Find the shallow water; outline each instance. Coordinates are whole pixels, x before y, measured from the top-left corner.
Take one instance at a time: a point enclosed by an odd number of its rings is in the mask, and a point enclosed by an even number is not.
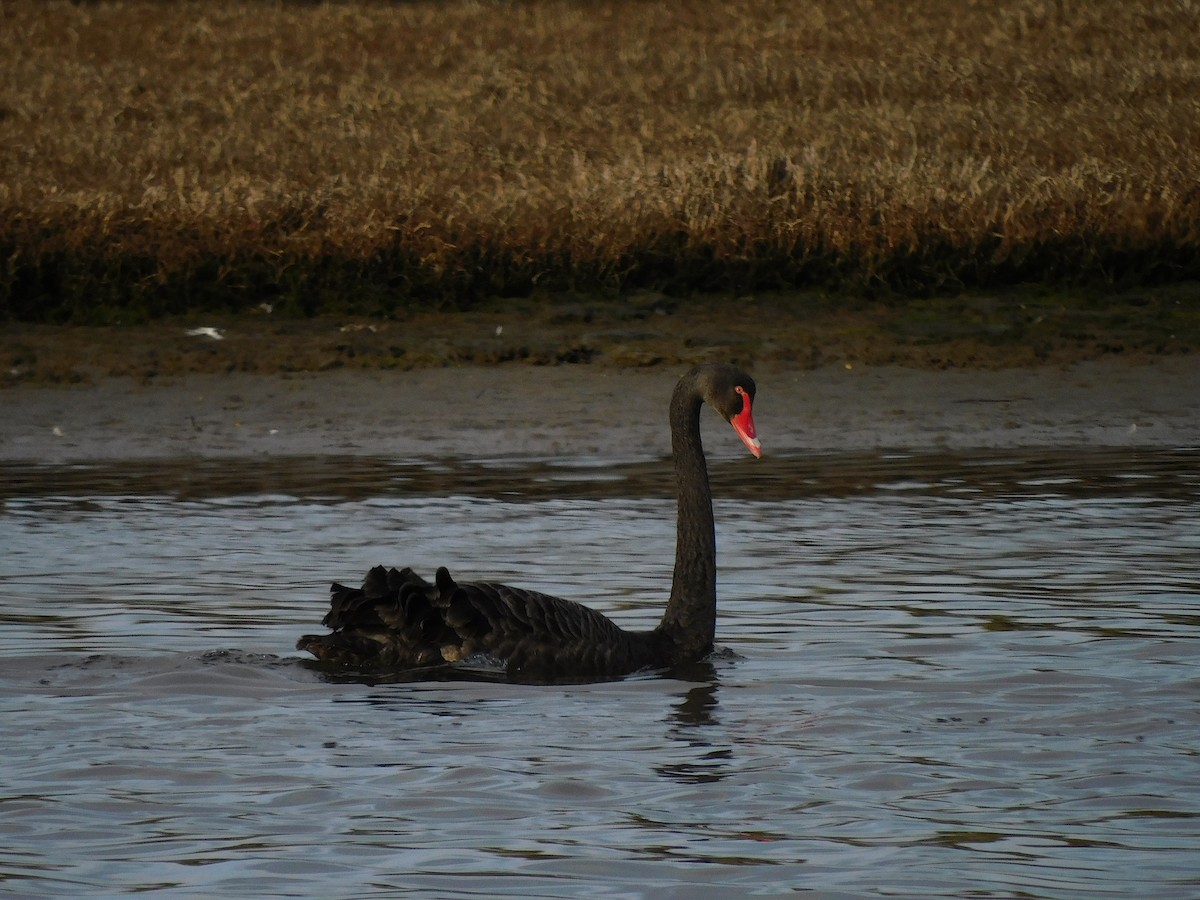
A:
[[[497,578],[585,601],[638,628],[654,624],[669,581],[674,529],[669,467],[662,463],[488,461],[432,467],[348,459],[193,461],[74,467],[0,466],[0,709],[5,733],[0,825],[0,894],[68,896],[136,892],[191,896],[716,897],[810,891],[820,896],[1175,897],[1200,893],[1200,451],[746,459],[714,466],[720,550],[720,657],[679,679],[645,676],[595,685],[521,686],[498,683],[330,683],[291,650],[297,634],[319,629],[329,579],[353,580],[378,561]]]

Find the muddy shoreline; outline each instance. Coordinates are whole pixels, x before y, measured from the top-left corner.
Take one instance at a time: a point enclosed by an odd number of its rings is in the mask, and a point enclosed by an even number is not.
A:
[[[278,315],[267,303],[251,314],[194,316],[111,326],[61,326],[15,323],[0,324],[0,387],[89,383],[118,375],[145,382],[189,374],[278,373],[411,370],[468,366],[588,366],[614,370],[663,367],[677,370],[702,361],[728,360],[750,369],[765,366],[806,370],[847,365],[928,369],[993,369],[1067,365],[1098,360],[1141,362],[1200,353],[1200,285],[1188,283],[1093,296],[1026,289],[999,294],[881,300],[789,291],[741,296],[715,295],[675,298],[651,291],[618,297],[568,295],[498,299],[467,311],[427,311],[388,318],[338,317],[291,318]]]
[[[622,460],[663,458],[670,452],[664,407],[680,368],[619,369],[593,366],[468,366],[406,371],[337,371],[318,374],[189,374],[144,383],[130,378],[105,377],[83,387],[27,386],[0,392],[0,461],[61,463],[186,457],[375,456],[399,460],[589,457]],[[768,364],[753,369],[761,387],[755,415],[767,454],[890,450],[919,451],[1019,448],[1186,447],[1200,444],[1200,358],[1170,357],[1137,365],[1105,359],[1062,367],[946,371],[895,367],[843,366],[811,370]],[[713,458],[733,457],[742,450],[713,417],[705,417],[706,439]]]
[[[1188,286],[1092,299],[1081,296],[959,297],[889,303],[794,294],[676,299],[650,293],[614,299],[506,300],[468,312],[413,315],[403,319],[284,319],[269,313],[109,327],[59,327],[9,323],[0,329],[0,460],[61,463],[188,456],[371,455],[400,459],[587,456],[609,459],[656,458],[670,452],[664,410],[675,379],[697,361],[735,361],[756,376],[761,386],[756,415],[767,453],[1056,447],[1190,446],[1200,444],[1200,364],[1195,304]],[[709,440],[713,455],[739,453],[740,444]]]

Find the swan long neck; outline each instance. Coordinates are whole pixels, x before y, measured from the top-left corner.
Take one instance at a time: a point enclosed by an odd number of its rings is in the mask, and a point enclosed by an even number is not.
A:
[[[711,489],[701,440],[699,419],[702,401],[695,384],[684,381],[677,387],[670,406],[670,420],[677,495],[677,525],[676,554],[671,593],[659,630],[671,640],[676,661],[688,661],[700,658],[712,650],[716,623],[716,548]]]

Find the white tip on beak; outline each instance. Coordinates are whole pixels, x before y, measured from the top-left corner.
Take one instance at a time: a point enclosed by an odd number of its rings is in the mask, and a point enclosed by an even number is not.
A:
[[[760,440],[735,420],[732,424],[735,431],[748,449],[756,458],[760,458],[762,453]]]

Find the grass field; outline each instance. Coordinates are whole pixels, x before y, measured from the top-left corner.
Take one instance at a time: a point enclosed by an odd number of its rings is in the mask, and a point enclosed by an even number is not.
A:
[[[744,292],[795,287],[904,297],[1012,285],[1156,285],[1200,277],[1200,5],[1190,0],[909,0],[810,0],[795,2],[461,2],[281,4],[212,1],[199,3],[2,3],[0,23],[0,319],[55,322],[135,321],[196,310],[238,311],[269,301],[280,311],[378,313],[470,307],[483,299],[546,292]]]

